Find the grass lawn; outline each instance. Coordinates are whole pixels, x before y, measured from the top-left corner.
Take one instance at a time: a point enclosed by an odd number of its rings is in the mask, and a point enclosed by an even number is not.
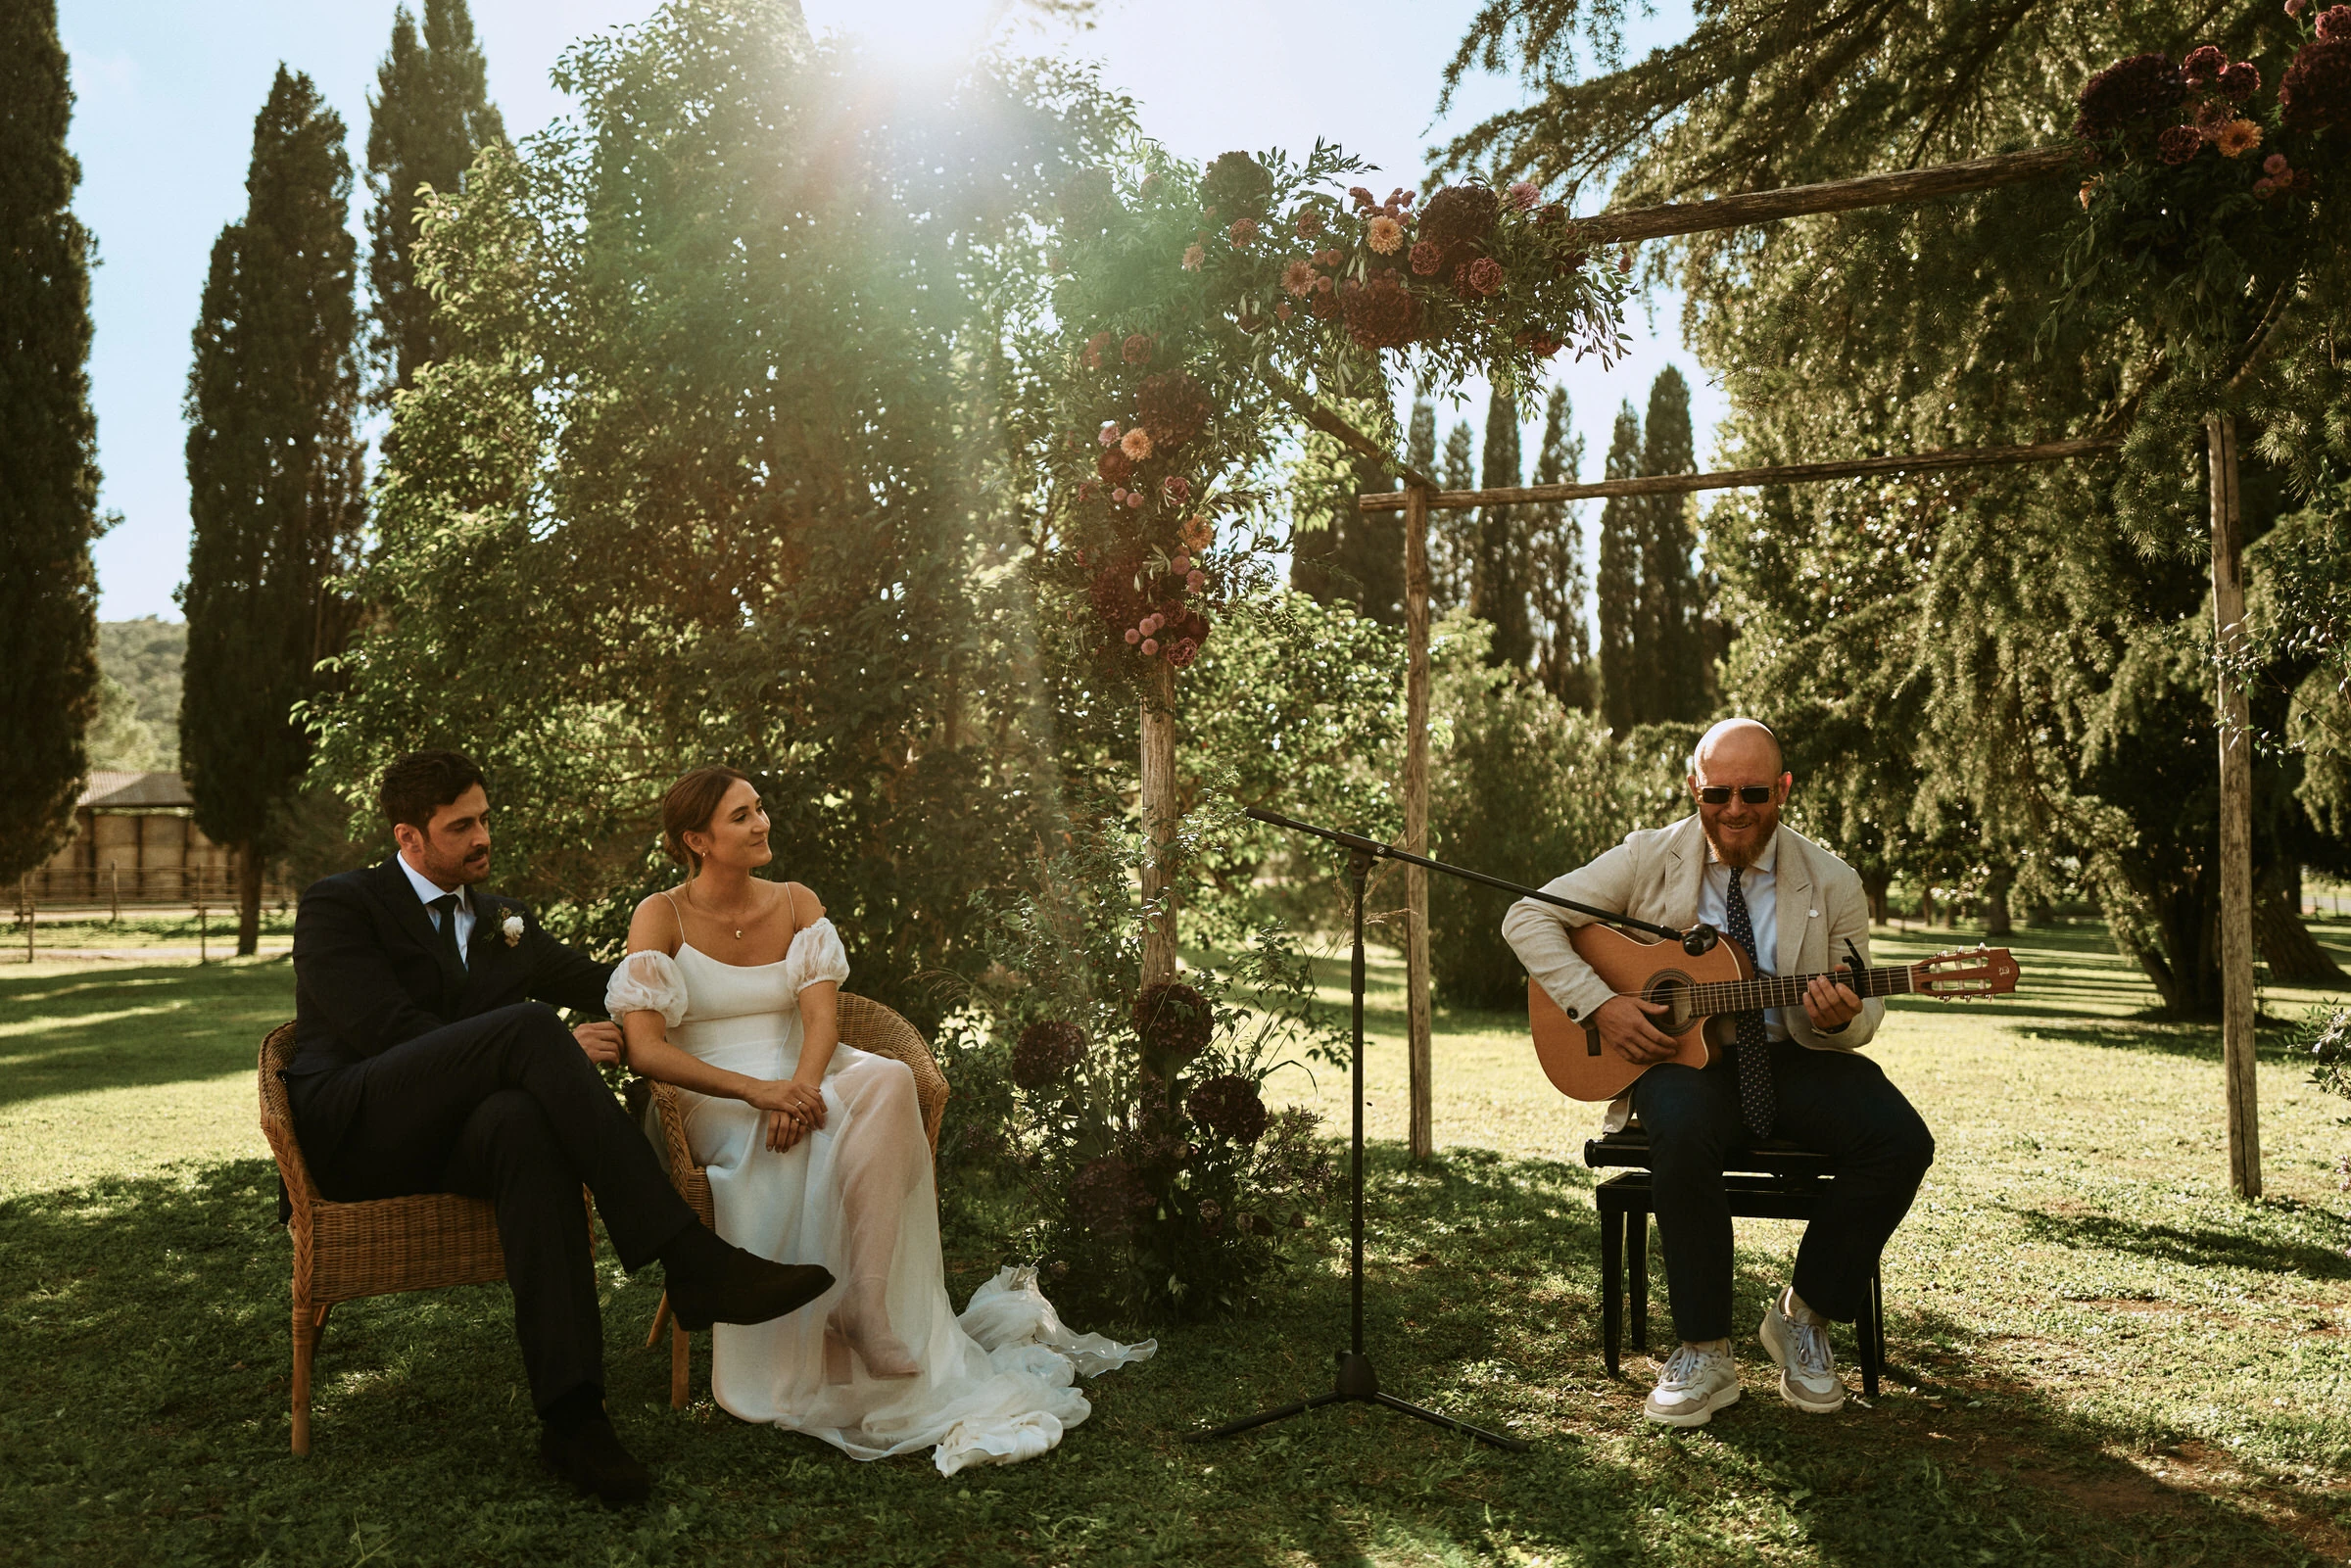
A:
[[[1342,1208],[1320,1217],[1322,1249],[1249,1320],[1166,1334],[1158,1359],[1097,1382],[1095,1416],[1045,1460],[943,1481],[921,1458],[859,1466],[808,1439],[740,1424],[708,1404],[666,1407],[666,1353],[642,1351],[658,1278],[605,1276],[610,1403],[625,1438],[660,1471],[652,1505],[622,1514],[572,1501],[539,1472],[504,1290],[481,1287],[338,1307],[321,1352],[314,1456],[287,1454],[287,1246],[254,1116],[253,1046],[291,1004],[287,965],[0,969],[0,1323],[13,1370],[0,1384],[0,1555],[13,1562],[660,1562],[1420,1564],[2342,1563],[2351,1553],[2351,1235],[2335,1164],[2351,1146],[2351,1104],[2320,1095],[2273,1039],[2260,1070],[2268,1199],[2238,1205],[2225,1189],[2217,1031],[2135,1020],[2152,998],[2092,927],[2020,935],[2026,985],[2015,1000],[1965,1007],[1902,1001],[1873,1049],[1940,1137],[1940,1161],[1885,1262],[1895,1375],[1876,1406],[1806,1418],[1776,1401],[1751,1339],[1741,1345],[1749,1397],[1700,1431],[1668,1434],[1640,1419],[1647,1363],[1610,1382],[1598,1360],[1596,1224],[1579,1146],[1598,1118],[1547,1087],[1512,1017],[1439,1016],[1436,1161],[1405,1161],[1400,972],[1380,961],[1372,999],[1369,1336],[1391,1391],[1533,1439],[1530,1455],[1503,1455],[1374,1408],[1331,1409],[1214,1448],[1179,1443],[1184,1430],[1323,1389],[1346,1332]],[[1740,1313],[1753,1319],[1793,1259],[1794,1225],[1744,1221]],[[1275,1087],[1342,1117],[1344,1082],[1291,1073]],[[959,1298],[992,1265],[979,1239],[949,1241]],[[2293,1017],[2316,993],[2270,992],[2267,1008]],[[1880,954],[1928,950],[1885,931]]]

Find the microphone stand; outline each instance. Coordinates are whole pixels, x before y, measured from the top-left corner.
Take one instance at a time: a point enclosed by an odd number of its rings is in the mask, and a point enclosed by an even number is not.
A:
[[[1192,1442],[1231,1436],[1339,1402],[1362,1402],[1382,1405],[1513,1452],[1529,1451],[1530,1444],[1454,1419],[1382,1391],[1366,1348],[1364,1315],[1365,1014],[1366,967],[1364,909],[1367,873],[1375,859],[1397,860],[1581,913],[1601,921],[1677,942],[1694,957],[1712,949],[1719,934],[1705,924],[1683,932],[1401,850],[1358,834],[1319,827],[1273,812],[1251,808],[1244,814],[1255,820],[1334,842],[1349,851],[1349,881],[1353,906],[1353,945],[1351,971],[1353,1118],[1351,1173],[1351,1349],[1338,1353],[1335,1389],[1191,1435]]]

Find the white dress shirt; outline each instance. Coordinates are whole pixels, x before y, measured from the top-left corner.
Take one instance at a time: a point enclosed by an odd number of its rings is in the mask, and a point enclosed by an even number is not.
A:
[[[454,888],[443,888],[421,874],[402,856],[395,856],[419,898],[426,906],[426,917],[437,932],[440,928],[441,911],[432,907],[436,900],[455,893],[457,899],[454,912],[457,951],[462,965],[469,950],[470,935],[476,919],[467,889],[463,885]]]
[[[1777,829],[1755,861],[1741,874],[1740,885],[1756,942],[1756,968],[1760,974],[1772,974],[1771,966],[1762,961],[1775,956],[1778,932],[1775,873],[1780,837]],[[1730,941],[1727,910],[1731,868],[1717,857],[1710,840],[1707,844],[1707,863],[1701,884],[1698,919],[1716,927]],[[1791,1037],[1780,1009],[1763,1010],[1766,1036],[1775,1042]]]

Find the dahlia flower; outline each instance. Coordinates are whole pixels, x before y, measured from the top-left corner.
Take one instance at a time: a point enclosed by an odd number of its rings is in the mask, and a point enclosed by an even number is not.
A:
[[[2165,164],[2175,166],[2188,163],[2201,148],[2204,138],[2195,127],[2183,125],[2170,127],[2163,131],[2158,139],[2158,151]]]
[[[2319,15],[2316,24],[2317,39],[2322,42],[2351,41],[2351,4],[2342,4],[2330,7]]]
[[[2072,131],[2078,139],[2100,139],[2150,117],[2169,113],[2183,100],[2188,89],[2166,54],[2148,53],[2123,59],[2088,79],[2078,98],[2079,116]]]
[[[1443,249],[1432,241],[1423,239],[1415,243],[1409,252],[1409,260],[1412,269],[1415,274],[1425,276],[1434,274],[1442,263]]]
[[[1282,283],[1283,289],[1294,297],[1303,297],[1314,289],[1316,275],[1311,261],[1300,259],[1291,261],[1284,269]]]
[[[1519,181],[1507,186],[1506,194],[1511,206],[1519,212],[1531,211],[1537,204],[1540,198],[1540,188],[1531,182]]]
[[[1499,262],[1490,257],[1481,257],[1469,263],[1465,272],[1465,282],[1471,290],[1482,297],[1490,297],[1502,288],[1504,281],[1504,270]]]
[[[1405,230],[1397,219],[1382,214],[1370,218],[1367,229],[1367,241],[1372,250],[1382,255],[1392,255],[1404,246]]]
[[[2191,87],[2209,86],[2219,77],[2228,64],[2227,56],[2219,47],[2208,44],[2192,50],[2183,61],[2180,68],[2182,78]]]
[[[2215,141],[2223,157],[2235,158],[2258,147],[2262,140],[2262,130],[2259,124],[2251,119],[2239,119],[2231,121],[2223,127]]]
[[[1227,230],[1230,241],[1236,246],[1248,244],[1255,239],[1259,231],[1259,224],[1253,218],[1243,217],[1233,221]]]
[[[2242,103],[2258,90],[2261,84],[2260,71],[2252,63],[2240,61],[2230,65],[2222,71],[2218,79],[2218,89],[2224,97],[2234,103]]]
[[[1097,434],[1098,443],[1102,446],[1109,447],[1117,444],[1121,438],[1122,433],[1116,421],[1104,421]]]
[[[1181,264],[1184,270],[1199,270],[1205,259],[1205,249],[1201,244],[1195,243],[1186,248],[1182,256]]]

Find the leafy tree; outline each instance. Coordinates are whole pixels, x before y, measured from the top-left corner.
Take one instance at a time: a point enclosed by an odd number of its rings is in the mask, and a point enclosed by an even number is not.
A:
[[[1533,655],[1533,640],[1528,621],[1527,544],[1524,508],[1511,505],[1481,507],[1476,525],[1471,600],[1472,611],[1495,628],[1488,657],[1511,669],[1525,669]],[[1489,393],[1479,489],[1517,488],[1523,481],[1520,430],[1515,398],[1497,385]]]
[[[236,850],[240,880],[239,952],[256,950],[263,864],[276,850],[280,825],[310,762],[310,739],[295,710],[325,688],[319,665],[339,652],[350,621],[330,583],[353,564],[361,525],[361,445],[354,430],[359,389],[354,296],[355,244],[345,225],[352,182],[343,123],[305,76],[280,66],[255,126],[246,214],[217,237],[204,290],[186,399],[193,543],[182,601],[189,622],[179,736],[183,764],[202,830]]]
[[[134,716],[153,736],[159,759],[154,766],[172,771],[178,766],[177,734],[187,632],[186,623],[150,616],[134,620],[99,623],[99,659],[106,677],[120,684],[130,697]]]
[[[1605,720],[1610,730],[1622,736],[1647,718],[1650,683],[1640,661],[1645,641],[1640,591],[1643,504],[1639,498],[1609,498],[1603,505],[1596,584],[1599,680]],[[1638,412],[1626,401],[1615,418],[1603,474],[1608,481],[1638,476],[1641,437]]]
[[[72,98],[53,0],[0,0],[0,880],[9,884],[46,860],[72,833],[72,808],[88,766],[83,735],[99,711],[95,582],[89,547],[102,528],[96,512],[95,422],[88,397],[90,239],[70,207],[80,169],[66,146]]]
[[[1643,722],[1687,723],[1703,717],[1709,710],[1703,605],[1694,564],[1696,549],[1692,498],[1685,496],[1647,497],[1636,513],[1641,531],[1640,631],[1646,641],[1637,656],[1653,683]],[[1647,414],[1641,470],[1645,476],[1695,472],[1696,461],[1688,384],[1670,364],[1655,378]]]
[[[1589,712],[1596,707],[1588,620],[1590,598],[1580,505],[1554,500],[1529,507],[1528,575],[1536,679],[1565,708]],[[1583,438],[1574,432],[1570,400],[1565,388],[1554,388],[1549,396],[1534,481],[1538,486],[1577,483],[1583,453]]]
[[[1060,826],[1064,785],[1131,788],[1131,707],[1092,689],[1083,628],[1040,622],[1022,565],[1044,541],[1044,506],[1018,460],[1034,406],[1014,328],[1038,310],[1049,277],[1040,227],[1068,168],[1095,164],[1131,127],[1084,73],[982,62],[948,92],[905,91],[847,47],[812,43],[793,7],[780,3],[670,5],[645,25],[577,44],[557,71],[580,113],[520,152],[486,145],[460,192],[430,197],[417,261],[452,344],[399,403],[376,508],[383,547],[355,580],[375,616],[346,661],[350,689],[322,711],[322,773],[356,805],[388,756],[431,740],[470,747],[488,771],[504,816],[502,877],[576,936],[615,944],[636,897],[676,876],[655,850],[658,796],[679,771],[724,758],[756,775],[775,824],[776,872],[818,887],[849,941],[859,988],[930,1022],[953,1003],[938,981],[985,968],[978,894],[1000,888]]]
[[[2217,999],[2212,675],[2192,650],[2208,620],[2201,413],[2233,405],[2277,469],[2315,495],[2351,455],[2343,371],[2328,349],[2347,323],[2341,246],[2324,248],[2269,315],[2264,335],[2211,363],[2190,363],[2109,277],[2086,300],[2067,275],[2084,209],[2074,184],[2040,181],[1945,201],[1694,236],[1675,247],[1673,271],[1691,301],[1695,345],[1738,410],[1726,434],[1742,464],[2130,430],[2124,462],[1826,487],[1723,502],[1711,537],[1742,638],[1731,658],[1732,694],[1767,717],[1817,710],[1870,748],[1897,753],[1849,796],[1895,853],[1973,833],[1981,862],[2008,861],[2028,879],[2075,866],[2174,1013],[2205,1013]],[[1618,0],[1495,0],[1478,14],[1452,70],[1514,67],[1532,89],[1527,106],[1474,127],[1446,156],[1497,178],[1526,176],[1575,196],[1602,181],[1624,207],[1793,184],[2060,142],[2073,132],[2078,87],[2107,60],[2211,41],[2276,82],[2299,39],[2294,23],[2278,9],[2089,5],[2086,0],[1976,0],[1929,10],[1866,7],[1792,19],[1771,0],[1733,0],[1706,9],[1684,44],[1582,76],[1578,44],[1605,45],[1624,11]],[[2257,773],[2256,877],[2271,879],[2297,835],[2274,797],[2293,785],[2284,769]],[[2248,468],[2246,525],[2255,537],[2289,506]],[[2277,647],[2256,657],[2292,673]]]
[[[415,265],[420,189],[456,190],[481,146],[504,139],[503,119],[487,95],[486,63],[477,43],[465,0],[422,0],[422,29],[406,3],[396,6],[389,51],[378,67],[376,91],[371,95],[366,159],[369,251],[367,274],[372,303],[370,347],[385,397],[412,386],[417,370],[446,353],[446,336],[436,327],[432,300],[416,283]]]
[[[1431,511],[1428,519],[1432,616],[1470,602],[1476,570],[1477,532],[1475,511],[1458,510]],[[1465,419],[1452,426],[1433,474],[1445,490],[1465,491],[1477,488],[1476,442],[1472,427]]]
[[[1293,517],[1291,587],[1324,602],[1346,601],[1377,624],[1401,627],[1404,616],[1403,564],[1404,520],[1401,512],[1363,513],[1356,501],[1365,493],[1396,489],[1397,482],[1379,465],[1319,431],[1308,430],[1301,438],[1301,452],[1291,469]],[[1360,408],[1355,421],[1359,429],[1372,423]]]

